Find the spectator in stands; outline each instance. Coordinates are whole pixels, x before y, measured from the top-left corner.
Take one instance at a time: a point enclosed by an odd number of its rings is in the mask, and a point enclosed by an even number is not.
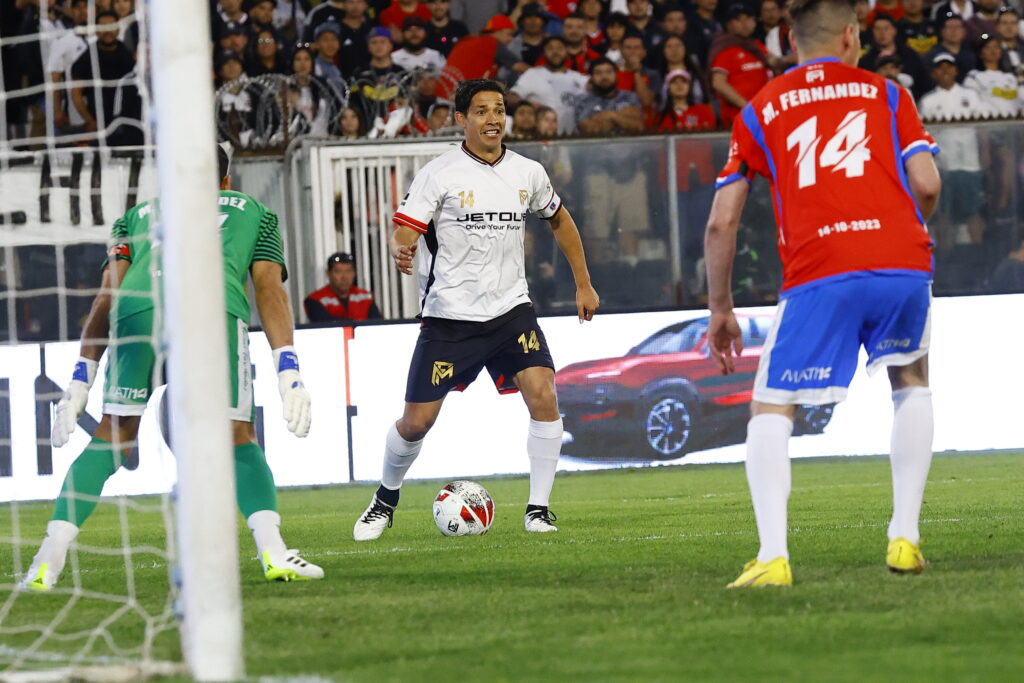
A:
[[[339,55],[339,66],[343,75],[346,79],[351,78],[356,71],[365,67],[370,58],[367,42],[368,36],[373,24],[366,16],[367,4],[365,0],[344,0],[340,14],[338,38],[341,44]],[[311,15],[311,20],[315,23],[325,23],[319,18],[325,15],[321,14],[315,17]],[[316,8],[328,6],[330,3],[324,3]]]
[[[242,0],[219,0],[215,8],[212,16],[213,22],[213,35],[217,35],[222,31],[225,26],[234,25],[244,26],[245,30],[249,28],[249,18],[247,13],[242,10]]]
[[[403,39],[404,22],[411,17],[419,17],[425,24],[432,19],[431,11],[417,0],[392,0],[392,4],[379,15],[378,24],[391,30],[393,42],[400,43]]]
[[[106,11],[99,14],[96,18],[97,49],[94,56],[87,51],[78,58],[72,67],[72,78],[78,81],[90,81],[94,79],[112,82],[116,82],[133,70],[135,66],[134,55],[117,39],[118,27],[118,17],[113,11]],[[97,132],[101,123],[104,128],[109,127],[114,118],[116,85],[104,84],[98,88],[90,84],[88,87],[73,87],[72,92],[72,101],[76,110],[83,119],[86,132]],[[98,69],[98,73],[93,72],[93,64],[94,58]],[[97,88],[100,92],[101,102],[96,101]]]
[[[1005,8],[1000,13],[997,23],[997,35],[1004,53],[1004,58],[1010,70],[1017,78],[1019,83],[1024,84],[1024,45],[1022,45],[1020,30],[1020,13],[1012,8]]]
[[[314,65],[314,75],[323,82],[333,88],[338,93],[343,95],[346,91],[346,83],[340,70],[335,64],[341,45],[339,37],[340,26],[334,21],[320,23],[315,32],[315,47],[317,55]]]
[[[450,17],[451,0],[428,0],[428,4],[431,14],[431,19],[428,29],[427,45],[447,58],[459,40],[468,35],[468,30],[465,24]]]
[[[289,80],[287,96],[287,110],[289,114],[288,129],[290,137],[306,134],[318,136],[326,135],[330,109],[329,100],[324,97],[325,93],[313,80],[314,56],[308,47],[298,47],[293,54],[291,63],[293,76]]]
[[[558,114],[554,109],[546,106],[541,106],[536,108],[536,135],[538,139],[545,140],[549,140],[555,137],[559,134],[558,127],[559,127]]]
[[[254,35],[263,30],[270,30],[276,32],[273,25],[274,11],[277,0],[256,0],[248,5],[248,13],[251,25],[251,30]]]
[[[451,99],[454,95],[454,85],[460,81],[481,78],[507,77],[508,74],[522,74],[530,67],[508,48],[515,35],[515,25],[508,16],[495,14],[490,20],[479,35],[469,36],[460,40],[448,57],[445,72],[446,76],[439,85],[438,95],[446,99]]]
[[[427,115],[428,124],[430,131],[438,135],[453,134],[459,131],[453,120],[453,103],[447,100],[437,100],[429,109]]]
[[[656,63],[663,83],[668,73],[675,71],[684,71],[689,73],[692,78],[690,94],[694,102],[708,103],[707,93],[710,89],[706,76],[696,59],[688,52],[685,41],[680,37],[669,34],[658,48],[659,54]],[[664,99],[660,104],[665,104]]]
[[[783,70],[797,64],[797,56],[790,41],[789,12],[790,0],[784,3],[780,0],[765,0],[765,4],[769,6],[768,21],[775,21],[775,24],[764,24],[765,18],[765,12],[762,8],[762,22],[766,29],[764,42],[769,55],[779,60],[778,66]],[[778,10],[777,16],[771,12],[770,6],[774,1]]]
[[[912,84],[912,79],[902,72],[902,61],[897,54],[891,54],[878,59],[875,64],[875,73],[889,80],[903,88],[908,89]]]
[[[304,301],[304,306],[307,316],[311,322],[354,321],[383,318],[370,291],[355,286],[357,274],[354,257],[349,253],[338,252],[328,257],[326,273],[328,278],[328,284],[310,294]]]
[[[410,16],[405,19],[402,29],[402,35],[403,47],[392,53],[392,59],[396,65],[408,71],[419,69],[439,71],[445,66],[445,59],[442,54],[426,45],[428,26],[428,22],[417,16]]]
[[[858,24],[861,47],[858,59],[864,56],[873,43],[873,35],[871,29],[871,24],[867,21],[871,11],[870,0],[854,0],[854,9]]]
[[[520,32],[509,45],[509,49],[521,58],[523,62],[532,65],[538,64],[543,54],[543,43],[547,35],[545,30],[547,21],[544,11],[538,3],[528,3],[522,7],[518,22]]]
[[[511,119],[511,135],[516,138],[525,139],[529,139],[536,136],[536,106],[528,100],[523,100],[514,107]]]
[[[660,30],[652,15],[653,13],[650,0],[627,0],[627,10],[631,26],[639,33],[648,49],[653,48],[660,40]]]
[[[718,97],[723,127],[731,127],[733,119],[752,97],[768,82],[772,74],[764,45],[750,38],[757,24],[750,9],[746,5],[738,4],[730,6],[725,15],[725,33],[716,37],[712,44],[708,57],[711,67],[711,86]]]
[[[638,259],[640,236],[650,230],[647,203],[646,174],[639,168],[637,159],[631,157],[610,159],[590,165],[584,180],[588,253],[593,249],[595,262],[602,263],[620,256],[634,264]],[[591,63],[590,91],[577,102],[575,115],[582,133],[606,136],[624,133],[637,133],[643,130],[644,120],[639,100],[634,93],[619,90],[616,86],[617,72],[614,64],[603,56]]]
[[[647,54],[642,38],[638,36],[628,36],[624,39],[622,47],[623,63],[617,74],[617,86],[619,90],[628,91],[635,93],[644,111],[652,111],[655,104],[656,95],[661,89],[661,78],[657,71],[644,67]]]
[[[581,0],[577,6],[576,11],[584,20],[586,28],[587,42],[588,48],[597,52],[602,51],[605,40],[601,17],[604,11],[604,6],[601,0]]]
[[[307,15],[311,10],[310,0],[276,0],[273,16],[273,24],[276,31],[280,33],[289,44],[297,43],[302,33],[302,28],[305,24]]]
[[[943,18],[939,24],[939,42],[925,57],[926,63],[933,64],[936,56],[942,53],[951,54],[954,58],[957,69],[957,81],[962,83],[967,74],[976,67],[976,56],[974,51],[964,46],[966,32],[964,19],[958,14],[949,14]]]
[[[118,39],[134,54],[138,44],[138,27],[135,15],[134,0],[114,0],[110,7],[118,17],[119,21],[119,28]]]
[[[69,17],[73,27],[63,31],[50,43],[46,67],[54,86],[53,98],[50,103],[54,126],[58,135],[81,132],[85,122],[72,103],[70,86],[59,85],[73,81],[72,68],[81,55],[87,52],[89,44],[85,37],[75,28],[84,26],[88,20],[88,0],[72,0]]]
[[[914,50],[898,42],[897,20],[886,14],[879,14],[872,25],[873,45],[859,61],[858,66],[874,72],[878,60],[888,55],[898,55],[902,64],[902,72],[912,79],[911,89],[916,99],[931,89],[930,79],[924,68],[920,57]]]
[[[716,128],[715,114],[711,107],[705,104],[694,104],[691,73],[684,70],[674,70],[667,74],[661,100],[664,104],[660,110],[652,119],[649,128],[654,131],[664,133],[710,131]]]
[[[507,9],[507,0],[452,0],[451,14],[452,18],[463,23],[471,34],[486,32],[486,27],[496,15],[503,15]]]
[[[368,46],[370,57],[368,65],[355,73],[351,95],[361,106],[367,121],[376,126],[376,118],[386,119],[389,106],[398,95],[398,76],[405,71],[393,62],[391,33],[388,28],[379,26],[372,28],[368,36]]]
[[[549,36],[544,42],[544,65],[531,68],[522,74],[510,92],[510,100],[525,99],[541,105],[550,107],[558,113],[559,133],[564,134],[573,133],[576,129],[576,120],[574,115],[573,102],[587,90],[588,78],[582,74],[567,68],[568,60],[565,40],[559,36]]]
[[[250,76],[258,76],[266,74],[284,74],[288,72],[288,63],[272,30],[264,28],[257,33],[254,50],[250,50],[251,57],[247,60],[245,71]]]
[[[967,35],[967,43],[980,52],[982,42],[986,39],[997,34],[997,24],[1002,0],[975,0],[975,13],[966,21]]]
[[[939,251],[948,251],[957,243],[980,242],[984,231],[984,225],[980,215],[983,203],[982,172],[977,133],[973,126],[935,126],[930,129],[941,150],[937,162],[945,188],[940,200],[939,212],[934,221],[935,237]],[[932,58],[932,75],[937,87],[922,97],[918,109],[924,121],[950,121],[979,118],[990,112],[976,92],[957,83],[956,59],[948,53],[939,53]]]
[[[566,48],[568,63],[568,68],[582,74],[588,74],[590,61],[601,55],[588,47],[586,25],[584,20],[579,14],[571,14],[564,20],[562,35]],[[545,64],[543,56],[538,65]]]
[[[722,31],[722,27],[716,18],[716,11],[719,0],[693,0],[694,10],[688,17],[687,40],[687,46],[689,50],[699,62],[702,69],[709,70],[710,64],[708,57],[714,37]]]
[[[357,140],[365,137],[368,128],[365,121],[358,110],[351,106],[346,106],[342,110],[338,118],[338,132],[340,137],[347,140]]]
[[[675,36],[681,38],[685,36],[688,26],[686,16],[684,11],[680,5],[669,2],[660,5],[661,18],[659,25],[660,33],[658,45],[662,43],[670,36]],[[765,0],[770,2],[775,0]]]
[[[230,50],[243,56],[248,50],[249,46],[249,32],[247,27],[241,24],[231,22],[220,27],[218,35],[218,46],[223,50]]]
[[[902,0],[877,0],[867,19],[869,25],[873,26],[876,18],[883,14],[891,17],[894,23],[902,19],[905,13]]]
[[[616,64],[617,68],[622,66],[623,61],[621,50],[622,42],[629,31],[630,27],[629,21],[626,15],[619,13],[614,13],[608,16],[605,26],[605,42],[603,47],[605,56]]]
[[[1016,76],[1005,69],[1004,54],[999,38],[992,36],[982,43],[979,53],[979,67],[969,73],[964,82],[965,86],[974,90],[980,95],[982,102],[986,104],[996,116],[1015,117],[1021,113],[1022,105]]]
[[[994,293],[1011,293],[1024,291],[1024,242],[1020,242],[1016,249],[1010,251],[1007,255],[998,265],[989,281],[989,290]]]
[[[898,23],[898,34],[905,44],[920,55],[926,55],[938,42],[938,38],[935,23],[924,14],[924,0],[903,0],[904,16]]]
[[[333,21],[338,24],[342,24],[346,16],[355,11],[353,5],[357,5],[361,8],[359,14],[364,17],[366,10],[366,0],[325,0],[307,13],[303,34],[304,43],[312,43],[315,39],[315,32],[319,25],[328,21]]]
[[[580,132],[587,134],[615,135],[625,133],[637,133],[643,130],[644,120],[640,100],[634,92],[621,90],[617,87],[618,72],[613,63],[605,57],[600,57],[591,64],[590,91],[577,98],[574,114]]]
[[[219,88],[225,84],[237,79],[246,74],[244,67],[243,58],[236,52],[232,50],[221,50],[216,57],[215,64],[217,78],[214,85]]]

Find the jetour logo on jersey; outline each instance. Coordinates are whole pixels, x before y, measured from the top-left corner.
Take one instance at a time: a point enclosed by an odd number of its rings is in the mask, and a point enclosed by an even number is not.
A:
[[[508,230],[513,231],[522,229],[527,215],[525,212],[503,211],[493,211],[489,212],[481,212],[465,213],[457,217],[456,221],[468,230],[490,230],[499,231]]]

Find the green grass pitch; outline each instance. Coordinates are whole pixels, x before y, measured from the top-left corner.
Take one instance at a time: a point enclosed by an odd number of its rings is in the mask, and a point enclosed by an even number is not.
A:
[[[357,544],[351,538],[352,524],[372,494],[370,485],[282,491],[280,499],[285,539],[326,570],[326,580],[282,585],[263,582],[248,533],[242,533],[246,665],[249,676],[305,676],[342,681],[486,680],[491,681],[636,680],[1019,681],[1024,665],[1024,529],[1021,518],[1024,453],[935,456],[923,511],[923,549],[930,566],[921,576],[893,576],[884,567],[885,529],[891,502],[888,460],[881,458],[795,460],[790,508],[790,546],[795,584],[792,588],[727,591],[724,587],[756,553],[757,540],[742,465],[673,467],[559,475],[551,507],[559,514],[558,534],[528,535],[521,528],[528,483],[524,477],[481,479],[498,503],[496,523],[485,537],[443,538],[431,522],[430,504],[440,482],[410,482],[405,488],[394,526],[377,542]],[[158,612],[167,593],[167,569],[157,556],[142,553],[132,557],[140,604]],[[83,588],[114,591],[125,584],[125,565],[121,556],[79,555]],[[46,624],[68,601],[68,595],[20,595],[1,625]],[[94,546],[120,547],[117,508],[103,504],[79,539]],[[83,598],[59,628],[65,633],[97,624],[116,606]],[[161,515],[129,512],[133,544],[163,544]],[[21,534],[36,536],[44,527],[49,505],[19,505]],[[39,633],[0,634],[0,665],[31,642]],[[141,621],[127,616],[109,627],[112,641],[121,645],[136,637]],[[176,630],[156,637],[158,659],[179,659]],[[11,545],[0,546],[1,583],[11,583]],[[12,514],[3,506],[0,535],[11,536]],[[111,652],[102,638],[92,649],[96,656]],[[47,650],[83,644],[50,640]],[[25,563],[35,548],[22,551]]]

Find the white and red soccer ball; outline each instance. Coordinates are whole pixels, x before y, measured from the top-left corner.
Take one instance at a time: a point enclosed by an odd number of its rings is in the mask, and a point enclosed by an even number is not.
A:
[[[433,515],[435,523],[443,535],[448,536],[481,535],[487,532],[493,523],[495,508],[493,499],[484,487],[474,482],[459,480],[447,484],[437,495],[433,504]]]

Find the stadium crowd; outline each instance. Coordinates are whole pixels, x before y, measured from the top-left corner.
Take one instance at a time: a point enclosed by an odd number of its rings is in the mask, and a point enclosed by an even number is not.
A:
[[[734,115],[770,79],[796,63],[788,38],[787,11],[785,0],[551,0],[322,0],[211,0],[211,30],[221,134],[244,147],[271,148],[303,133],[352,139],[453,132],[451,95],[458,80],[485,76],[498,78],[511,87],[509,133],[518,138],[728,130]],[[863,48],[860,65],[899,83],[913,92],[926,119],[1016,117],[1024,110],[1024,28],[1019,0],[948,0],[856,0]],[[5,90],[33,87],[50,77],[58,86],[49,102],[39,95],[8,99],[10,137],[28,136],[33,126],[41,129],[49,112],[58,133],[96,131],[99,106],[105,121],[138,119],[140,106],[134,75],[139,37],[133,0],[53,0],[41,16],[39,0],[12,0],[3,19],[21,35],[40,34],[40,40],[20,42],[3,61]],[[105,81],[100,105],[89,88],[60,88],[59,83],[93,78],[89,42],[96,41],[100,75]],[[108,145],[140,143],[140,127],[127,124],[106,133]],[[84,30],[91,16],[97,28]]]

